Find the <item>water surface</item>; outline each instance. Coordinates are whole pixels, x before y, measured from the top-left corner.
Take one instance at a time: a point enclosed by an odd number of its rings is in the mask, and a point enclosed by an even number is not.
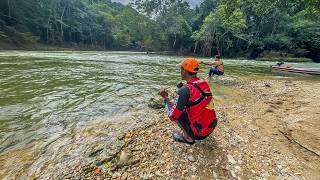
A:
[[[73,51],[54,52],[32,51],[0,51],[0,154],[11,150],[21,148],[34,141],[41,139],[55,139],[70,131],[75,125],[89,123],[94,119],[112,116],[121,113],[145,108],[145,103],[148,99],[156,94],[161,86],[171,86],[176,84],[180,77],[178,64],[183,57],[150,55],[144,53],[122,52],[95,52]],[[275,62],[259,62],[247,60],[225,60],[227,75],[242,76],[271,76],[282,77],[271,73],[270,67]],[[317,63],[306,63],[302,64],[296,63],[295,66],[302,67],[320,67]],[[205,78],[207,67],[201,69],[200,76]],[[211,61],[207,57],[200,60]]]

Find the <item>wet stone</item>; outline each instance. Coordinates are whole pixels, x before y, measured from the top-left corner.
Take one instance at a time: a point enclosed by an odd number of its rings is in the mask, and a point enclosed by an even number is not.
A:
[[[164,108],[164,103],[162,98],[160,97],[153,97],[155,98],[150,98],[150,99],[147,103],[150,108],[156,109],[160,109]]]

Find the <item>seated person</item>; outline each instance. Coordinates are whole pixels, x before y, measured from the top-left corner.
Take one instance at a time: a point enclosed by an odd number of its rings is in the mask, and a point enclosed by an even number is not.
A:
[[[200,62],[203,64],[212,66],[214,66],[210,68],[208,76],[209,76],[210,79],[212,75],[216,75],[220,76],[224,74],[224,66],[223,62],[220,58],[220,55],[216,55],[214,61],[211,63]]]

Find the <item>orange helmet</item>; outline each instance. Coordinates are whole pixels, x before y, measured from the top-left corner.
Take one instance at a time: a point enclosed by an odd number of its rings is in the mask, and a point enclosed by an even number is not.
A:
[[[198,72],[199,68],[199,61],[195,58],[187,58],[183,60],[180,64],[180,66],[184,69],[189,72]]]

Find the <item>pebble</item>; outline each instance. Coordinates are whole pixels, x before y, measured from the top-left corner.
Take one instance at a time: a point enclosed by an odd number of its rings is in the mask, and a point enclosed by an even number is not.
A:
[[[120,158],[119,157],[119,162],[121,162],[123,164],[127,163],[131,157],[131,152],[121,151]]]
[[[190,170],[194,172],[198,169],[194,166],[191,166],[190,169]]]
[[[228,161],[229,163],[233,164],[233,165],[237,163],[233,157],[229,154],[227,155]]]
[[[274,112],[273,108],[269,107],[266,111],[268,113],[273,113]]]
[[[126,180],[128,177],[128,173],[126,172],[122,174],[121,179],[122,180]]]
[[[196,161],[194,157],[190,155],[189,157],[188,155],[188,160],[191,162],[195,162]]]
[[[236,178],[236,176],[235,172],[231,170],[230,172],[233,178]]]
[[[118,172],[117,172],[113,174],[112,173],[112,178],[116,178],[121,176],[122,175]]]
[[[241,170],[240,166],[235,166],[235,168],[237,171],[241,171]]]
[[[156,171],[155,174],[157,176],[162,177],[163,175],[160,171]]]
[[[214,172],[212,172],[213,174],[214,179],[218,179],[218,175]]]

